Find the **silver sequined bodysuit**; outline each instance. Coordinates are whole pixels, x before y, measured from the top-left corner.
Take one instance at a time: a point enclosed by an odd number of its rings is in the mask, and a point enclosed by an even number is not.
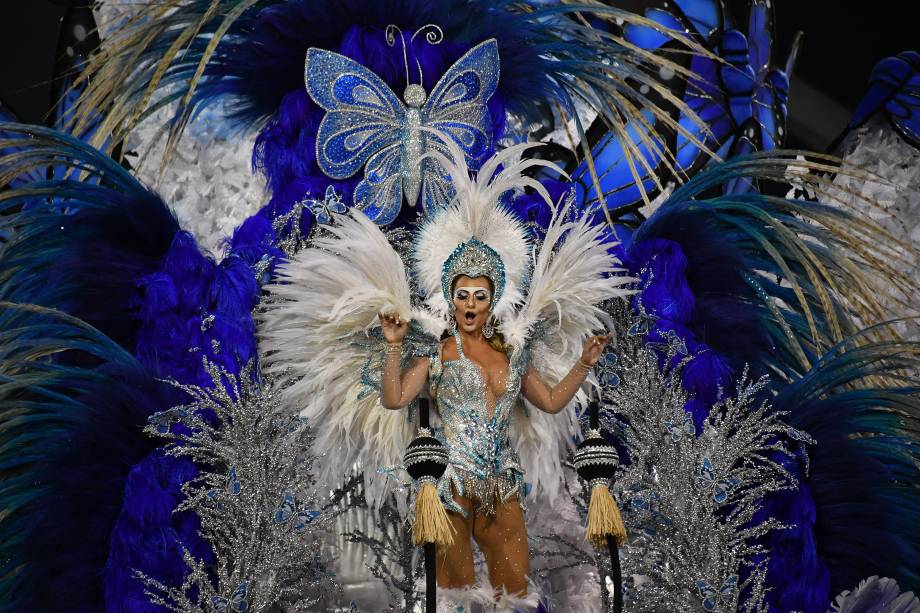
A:
[[[459,334],[454,334],[459,359],[442,362],[440,349],[431,362],[429,379],[431,395],[436,401],[443,424],[443,441],[448,448],[449,464],[438,485],[438,490],[447,508],[465,515],[465,511],[454,501],[451,486],[458,494],[470,497],[477,506],[478,511],[489,514],[494,513],[497,502],[507,500],[521,491],[523,473],[518,456],[510,444],[509,427],[512,411],[519,398],[522,376],[527,361],[520,352],[513,352],[510,362],[506,389],[496,400],[493,415],[489,418],[485,383],[480,367],[465,356]]]

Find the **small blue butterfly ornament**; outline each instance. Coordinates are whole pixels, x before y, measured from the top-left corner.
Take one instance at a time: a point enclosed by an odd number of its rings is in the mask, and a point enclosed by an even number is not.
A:
[[[167,434],[170,430],[172,423],[180,421],[189,415],[188,411],[179,407],[174,407],[165,411],[156,412],[148,417],[148,423],[154,426],[158,434]]]
[[[236,467],[230,467],[227,477],[226,488],[227,493],[234,496],[239,495],[242,490],[242,484],[237,475]]]
[[[346,207],[332,185],[329,185],[326,190],[324,199],[320,200],[316,199],[307,199],[303,201],[304,205],[308,207],[313,214],[318,223],[322,225],[328,225],[332,219],[332,214],[341,214],[346,212]]]
[[[218,596],[212,597],[212,603],[217,613],[228,613],[232,611],[236,613],[244,613],[249,610],[249,603],[246,598],[248,590],[248,581],[242,581],[234,590],[229,598]]]
[[[683,416],[682,424],[678,424],[669,420],[665,422],[666,429],[670,433],[672,441],[679,442],[682,437],[685,434],[692,438],[696,436],[696,428],[691,415],[685,412]]]
[[[469,164],[474,167],[490,146],[491,122],[486,104],[496,90],[499,76],[499,61],[496,39],[489,39],[474,47],[449,68],[430,93],[423,88],[420,63],[418,83],[410,83],[405,40],[397,27],[389,26],[386,40],[393,46],[398,35],[403,47],[407,86],[402,101],[378,75],[346,56],[312,47],[307,52],[305,67],[306,89],[315,103],[327,111],[319,126],[316,142],[316,160],[322,172],[333,179],[346,179],[365,167],[364,177],[354,189],[354,205],[380,226],[395,221],[404,199],[413,207],[420,196],[424,212],[428,214],[447,205],[454,193],[449,177],[436,159],[424,155],[433,151],[445,152],[445,146],[431,130],[452,140],[463,150]],[[443,40],[443,34],[438,26],[425,26],[411,35],[410,42],[425,31],[427,43],[436,44]]]
[[[308,509],[297,511],[295,498],[293,494],[287,492],[283,494],[281,504],[275,512],[274,522],[281,525],[291,523],[294,530],[298,531],[303,529],[317,517],[321,514],[317,511]]]
[[[710,458],[706,457],[703,460],[698,479],[700,485],[704,491],[711,491],[713,500],[720,504],[724,503],[728,498],[729,492],[736,487],[741,484],[741,480],[736,478],[722,478],[715,472]]]
[[[733,574],[724,580],[718,590],[704,580],[697,580],[695,583],[702,602],[703,609],[707,611],[715,611],[718,606],[720,601],[724,604],[729,605],[733,603],[734,597],[737,590],[738,576]]]

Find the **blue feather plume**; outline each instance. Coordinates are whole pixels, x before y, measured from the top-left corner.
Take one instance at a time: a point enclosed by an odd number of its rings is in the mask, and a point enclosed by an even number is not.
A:
[[[812,435],[817,444],[809,448],[810,471],[801,479],[814,507],[813,516],[801,517],[796,506],[807,502],[793,496],[765,501],[764,512],[775,514],[781,521],[800,523],[790,531],[780,531],[771,537],[773,554],[768,575],[771,584],[785,586],[772,597],[778,610],[824,611],[830,597],[872,575],[890,576],[907,589],[920,589],[920,445],[920,342],[892,341],[872,342],[872,328],[831,348],[806,375],[779,390],[773,402],[777,409],[788,411],[789,424]]]
[[[14,302],[31,303],[61,309],[86,321],[133,352],[139,323],[138,314],[141,298],[138,281],[155,270],[179,229],[175,217],[159,197],[146,188],[110,158],[77,139],[51,129],[20,124],[0,123],[0,152],[12,148],[9,154],[0,156],[0,185],[8,185],[14,178],[19,182],[0,192],[0,212],[12,235],[0,257],[0,298]],[[52,168],[57,176],[48,177]]]
[[[0,443],[0,506],[5,510],[0,521],[0,597],[10,610],[57,610],[63,605],[78,611],[99,610],[103,597],[103,570],[108,554],[111,527],[117,518],[129,467],[153,449],[155,443],[141,432],[148,415],[183,400],[175,388],[152,378],[122,347],[79,319],[41,306],[1,302],[0,307]],[[182,531],[187,546],[200,553],[204,545],[192,529]],[[94,363],[93,367],[67,365],[71,362]],[[174,518],[174,522],[188,522],[190,518]],[[80,360],[65,359],[79,353]]]

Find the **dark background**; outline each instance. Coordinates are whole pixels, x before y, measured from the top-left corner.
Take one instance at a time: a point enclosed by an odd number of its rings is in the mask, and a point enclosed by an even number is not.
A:
[[[871,68],[879,60],[905,50],[920,50],[919,21],[909,8],[913,2],[881,1],[775,0],[776,27],[774,62],[784,65],[796,31],[804,31],[804,41],[792,79],[788,146],[824,150],[840,133],[864,91]],[[69,2],[65,0],[4,0],[0,5],[0,96],[24,122],[41,122],[49,107],[52,94],[51,79],[55,58],[60,24]],[[735,16],[746,16],[747,0],[728,0]]]

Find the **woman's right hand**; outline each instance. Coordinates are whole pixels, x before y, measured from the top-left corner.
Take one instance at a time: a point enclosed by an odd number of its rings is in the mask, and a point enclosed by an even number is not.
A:
[[[378,315],[383,333],[387,343],[401,343],[408,330],[408,321],[395,313],[379,313]]]

